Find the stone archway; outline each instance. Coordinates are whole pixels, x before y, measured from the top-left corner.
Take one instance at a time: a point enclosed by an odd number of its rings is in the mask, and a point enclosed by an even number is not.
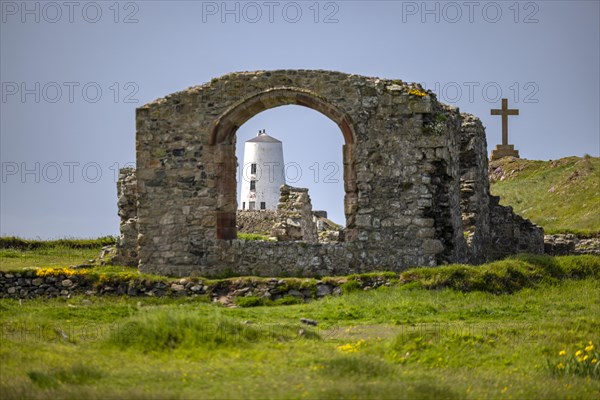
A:
[[[441,262],[460,261],[465,251],[460,205],[460,116],[457,110],[439,104],[431,92],[425,92],[419,85],[330,71],[280,70],[236,73],[217,78],[205,84],[166,96],[137,109],[136,125],[139,269],[145,272],[179,275],[199,274],[205,276],[228,274],[247,275],[330,275],[379,270],[397,270],[416,265],[436,265]],[[349,231],[346,242],[325,244],[247,242],[235,240],[236,197],[234,135],[239,126],[260,111],[288,104],[309,107],[327,116],[339,126],[345,141],[344,151],[345,212]]]
[[[343,153],[344,207],[346,218],[346,225],[345,234],[348,241],[356,239],[355,222],[357,205],[356,170],[354,163],[354,144],[356,140],[356,135],[351,117],[345,112],[341,110],[316,93],[303,89],[291,87],[279,87],[266,90],[242,99],[232,106],[213,122],[209,144],[215,146],[217,157],[216,161],[219,165],[217,214],[217,238],[221,240],[231,240],[236,238],[236,217],[235,144],[233,139],[238,128],[251,118],[259,113],[268,109],[286,105],[300,105],[317,111],[328,117],[337,124],[344,138]]]

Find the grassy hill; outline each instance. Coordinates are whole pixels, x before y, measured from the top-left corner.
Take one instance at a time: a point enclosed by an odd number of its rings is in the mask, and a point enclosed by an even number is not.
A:
[[[571,232],[589,234],[600,231],[600,158],[586,156],[582,157],[569,157],[557,160],[543,161],[509,158],[490,162],[490,181],[492,194],[500,196],[502,205],[509,205],[519,214],[531,220],[545,229],[546,233]]]

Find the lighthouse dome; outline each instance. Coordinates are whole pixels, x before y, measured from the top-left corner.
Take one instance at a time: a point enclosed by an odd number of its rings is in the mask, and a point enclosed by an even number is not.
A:
[[[281,141],[267,134],[265,130],[261,130],[257,135],[257,136],[253,138],[246,141],[246,142],[255,143],[282,143]]]

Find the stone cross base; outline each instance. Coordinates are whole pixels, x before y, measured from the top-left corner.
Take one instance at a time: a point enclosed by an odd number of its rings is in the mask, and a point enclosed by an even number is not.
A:
[[[491,156],[491,160],[497,160],[506,157],[512,157],[519,158],[519,151],[514,149],[514,145],[497,145],[495,150],[492,151]]]

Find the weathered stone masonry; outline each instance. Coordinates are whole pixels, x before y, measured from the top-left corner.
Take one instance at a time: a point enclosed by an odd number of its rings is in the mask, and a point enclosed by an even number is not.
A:
[[[278,241],[301,240],[311,243],[318,243],[317,227],[313,217],[312,206],[307,188],[294,188],[284,184],[280,189],[281,196],[279,201],[277,213],[279,217],[279,222],[273,227],[272,234]]]
[[[432,266],[447,262],[483,261],[494,236],[490,219],[495,203],[490,206],[485,131],[476,117],[459,114],[457,109],[438,103],[433,92],[424,92],[420,85],[327,71],[281,70],[229,74],[203,85],[170,95],[137,109],[137,219],[139,267],[141,271],[165,274],[213,276],[225,273],[264,275],[327,275],[378,270],[401,270],[415,265]],[[346,225],[344,243],[255,242],[236,240],[235,132],[242,124],[261,111],[286,104],[306,106],[324,114],[338,124],[345,141],[343,148]],[[543,249],[543,237],[540,229],[531,224],[521,224],[522,236],[535,241],[526,250]],[[522,250],[526,245],[513,237],[501,251],[503,255]],[[512,218],[496,218],[508,224]]]
[[[118,209],[118,214],[120,218],[120,230],[121,234],[116,243],[117,256],[113,258],[113,262],[125,265],[134,266],[138,265],[137,242],[138,231],[137,226],[137,203],[138,199],[137,192],[137,183],[135,169],[131,168],[121,168],[117,183]]]

